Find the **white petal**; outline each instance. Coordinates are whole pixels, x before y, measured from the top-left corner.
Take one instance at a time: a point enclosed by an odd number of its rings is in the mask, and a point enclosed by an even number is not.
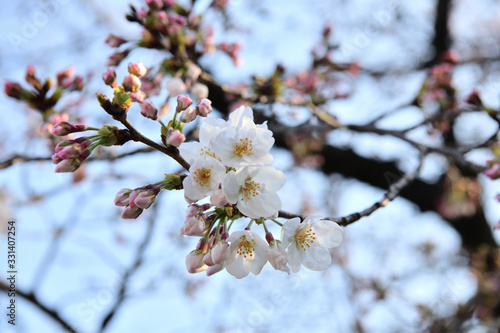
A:
[[[248,261],[243,259],[243,256],[239,255],[236,254],[236,256],[235,260],[231,262],[231,264],[227,263],[226,268],[227,272],[239,279],[246,277],[249,273],[250,272],[250,268],[248,262]]]
[[[301,266],[301,262],[299,253],[296,247],[293,243],[288,249],[287,256],[288,258],[288,262],[294,273],[296,273],[300,271]]]
[[[297,217],[289,220],[283,225],[281,233],[281,238],[282,246],[286,249],[289,245],[291,243],[295,242],[295,236],[300,226],[300,218]]]
[[[317,239],[318,245],[327,248],[332,248],[340,245],[343,239],[343,229],[337,223],[330,221],[326,220],[322,220],[312,224],[312,228],[317,235]]]
[[[299,249],[300,260],[305,267],[312,270],[319,271],[326,269],[330,264],[332,260],[330,253],[328,249],[323,247],[314,246],[309,248],[305,251],[300,251]]]
[[[228,201],[233,204],[237,203],[239,199],[240,191],[240,184],[238,184],[237,179],[236,173],[233,171],[229,171],[231,172],[227,173],[223,181],[222,182],[222,190],[223,192],[226,196]]]
[[[264,185],[263,187],[265,192],[277,192],[283,186],[286,181],[286,177],[283,172],[274,168],[270,166],[264,166],[260,167],[259,171],[252,180]]]

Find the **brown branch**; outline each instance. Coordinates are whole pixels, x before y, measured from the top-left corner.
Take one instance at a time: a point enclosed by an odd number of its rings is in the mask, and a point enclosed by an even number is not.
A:
[[[123,158],[142,153],[148,153],[156,151],[156,149],[149,147],[145,147],[128,152],[117,155],[110,155],[110,154],[102,156],[93,156],[85,160],[85,162],[98,161],[114,161]],[[33,162],[42,161],[51,161],[51,157],[33,157],[17,154],[5,160],[0,162],[0,170],[5,169],[9,167],[17,164]]]
[[[180,154],[178,149],[171,145],[167,147],[161,145],[153,141],[139,133],[126,118],[120,119],[119,120],[130,132],[131,136],[134,141],[138,141],[143,143],[154,149],[155,149],[171,157],[181,165],[185,170],[189,171],[190,165],[187,161],[184,160]]]
[[[420,154],[419,163],[416,169],[412,172],[404,175],[396,182],[391,185],[383,198],[364,210],[342,217],[328,217],[324,219],[336,222],[342,226],[346,226],[359,220],[363,217],[367,217],[380,208],[385,207],[388,203],[396,198],[404,188],[410,184],[414,180],[415,180],[420,172],[426,154],[426,150],[420,150]],[[281,211],[279,213],[279,217],[288,218],[298,217],[302,218],[304,217]]]
[[[33,292],[25,292],[17,288],[15,289],[16,294],[27,300],[58,323],[63,327],[69,332],[73,332],[76,333],[76,330],[65,320],[61,316],[57,311],[51,309],[40,301]],[[0,281],[0,290],[1,290],[7,293],[9,292],[9,286]]]

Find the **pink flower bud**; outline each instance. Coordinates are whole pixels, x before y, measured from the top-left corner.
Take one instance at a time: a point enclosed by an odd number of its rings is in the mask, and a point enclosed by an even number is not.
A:
[[[143,209],[137,206],[133,208],[129,206],[127,206],[122,212],[121,217],[124,219],[135,219],[142,213]]]
[[[208,97],[209,91],[208,87],[205,85],[200,83],[196,83],[191,89],[191,92],[196,99],[200,100]]]
[[[147,191],[142,191],[136,196],[134,200],[134,204],[139,207],[145,209],[149,208],[155,201],[156,196],[154,192],[149,190]]]
[[[202,98],[198,103],[196,107],[197,112],[199,116],[206,117],[212,110],[212,105],[211,107],[212,102],[209,100],[205,98]]]
[[[197,116],[196,110],[193,108],[188,108],[187,110],[183,111],[180,117],[180,121],[185,123],[189,123],[193,121]]]
[[[147,69],[146,68],[141,61],[134,64],[133,63],[129,63],[128,65],[128,69],[129,73],[138,77],[142,77],[143,76],[147,73]]]
[[[204,271],[208,268],[203,262],[203,259],[204,255],[202,254],[197,254],[195,250],[186,256],[186,267],[188,272],[192,274],[197,273]]]
[[[140,79],[136,76],[132,74],[128,74],[124,79],[122,84],[124,88],[125,91],[130,91],[134,92],[141,87],[141,83]]]
[[[110,68],[103,74],[102,78],[105,84],[110,86],[114,87],[117,85],[116,82],[116,73],[114,69]]]
[[[56,165],[55,172],[57,173],[74,172],[80,165],[79,163],[72,159],[65,159]]]
[[[64,71],[61,71],[57,73],[57,82],[59,86],[64,86],[68,84],[66,83],[65,83],[68,79],[74,76],[74,68],[72,65],[71,67]]]
[[[57,164],[61,162],[62,160],[58,155],[57,153],[56,153],[51,156],[51,157],[53,164]]]
[[[207,233],[205,219],[201,216],[193,216],[186,220],[182,230],[180,231],[186,236],[203,236]]]
[[[156,107],[149,101],[146,101],[140,104],[141,110],[141,115],[142,115],[147,118],[149,118],[153,120],[156,120],[158,115],[158,111]]]
[[[169,96],[172,97],[177,96],[186,91],[186,88],[187,90],[185,83],[179,78],[174,78],[176,77],[172,78],[166,82],[166,87],[169,92]]]
[[[126,51],[115,53],[108,58],[108,66],[118,66],[121,62],[130,52],[129,50],[124,50]]]
[[[182,111],[188,108],[193,102],[188,95],[179,95],[177,98],[177,111]]]
[[[110,34],[105,41],[105,43],[109,45],[111,47],[119,47],[123,44],[127,42],[127,40],[116,36],[111,34]]]
[[[197,65],[193,63],[190,63],[187,67],[187,73],[186,71],[187,76],[193,80],[197,80],[199,76],[200,76],[202,72],[201,68]]]
[[[79,146],[77,145],[71,145],[63,148],[58,154],[59,157],[64,160],[72,159],[77,157],[81,151]]]
[[[20,84],[11,82],[10,81],[6,81],[4,86],[5,92],[8,96],[16,99],[20,99],[20,96],[23,91],[24,90]]]
[[[123,188],[118,192],[117,193],[114,200],[114,203],[116,206],[125,207],[128,205],[129,205],[129,195],[133,191],[127,188]]]
[[[500,230],[500,221],[498,222],[494,225],[493,230]]]
[[[206,275],[209,276],[210,276],[219,272],[224,269],[225,265],[223,264],[215,264],[215,265],[208,267],[206,271]]]
[[[72,133],[84,131],[88,129],[88,127],[84,125],[73,125],[67,122],[59,122],[54,125],[52,129],[52,133],[57,136],[64,136],[69,134]]]
[[[152,9],[158,9],[162,7],[163,5],[163,4],[162,0],[146,0],[146,4]]]
[[[205,265],[209,266],[213,266],[214,265],[214,261],[213,263],[212,258],[210,252],[207,252],[204,256],[202,261]]]
[[[172,145],[176,147],[179,147],[186,139],[185,135],[181,133],[178,129],[174,130],[171,129],[173,128],[170,128],[167,133],[167,144]]]
[[[132,101],[141,103],[145,100],[144,99],[146,96],[144,92],[140,90],[138,90],[135,92],[130,93],[130,97]]]
[[[217,207],[218,208],[225,206],[228,202],[226,195],[225,195],[221,189],[217,189],[211,197],[210,200],[211,204]]]
[[[212,260],[214,264],[220,264],[224,263],[227,257],[229,246],[227,242],[223,240],[219,242],[212,248],[211,252]]]

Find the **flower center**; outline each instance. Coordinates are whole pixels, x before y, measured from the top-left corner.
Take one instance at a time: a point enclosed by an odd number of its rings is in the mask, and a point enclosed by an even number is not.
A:
[[[310,245],[313,244],[316,239],[315,233],[309,225],[308,227],[304,227],[302,228],[296,233],[295,238],[297,245],[297,249],[299,245],[300,246],[304,252],[305,251],[312,246]]]
[[[205,147],[200,149],[201,153],[200,151],[200,156],[206,155],[211,157],[216,158],[214,151],[213,153],[210,148]]]
[[[239,255],[243,255],[243,256],[246,260],[247,256],[249,257],[253,257],[253,255],[254,247],[252,242],[247,240],[246,236],[242,236],[240,239],[240,243],[238,245],[237,254]]]
[[[209,187],[210,179],[212,170],[206,168],[202,168],[200,169],[195,171],[193,177],[195,181],[198,185],[203,187],[204,186]]]
[[[235,154],[240,156],[241,157],[244,155],[249,154],[252,152],[253,148],[252,141],[247,138],[243,139],[240,138],[238,142],[233,146],[234,152]]]
[[[245,182],[241,189],[244,197],[240,200],[244,200],[245,197],[248,201],[249,200],[253,197],[257,196],[259,193],[260,187],[261,189],[260,183],[257,183],[251,180],[251,178],[248,178]]]

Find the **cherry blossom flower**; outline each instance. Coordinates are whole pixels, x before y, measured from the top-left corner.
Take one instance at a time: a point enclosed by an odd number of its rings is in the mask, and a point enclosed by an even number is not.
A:
[[[211,143],[211,139],[218,135],[223,129],[227,125],[225,121],[221,119],[215,118],[209,117],[211,118],[205,118],[203,123],[200,128],[199,142],[193,142],[183,143],[179,148],[181,156],[189,163],[194,163],[194,161],[200,158],[205,158],[209,157],[218,159],[212,148]]]
[[[343,230],[337,223],[327,220],[323,220],[319,217],[307,217],[302,224],[299,218],[294,218],[286,222],[283,226],[281,235],[283,247],[288,249],[288,261],[294,273],[300,270],[301,264],[307,268],[313,270],[318,271],[326,269],[330,264],[332,260],[329,249],[338,246],[342,242],[343,236]]]
[[[226,168],[217,160],[213,158],[209,158],[205,159],[198,159],[191,166],[189,170],[190,175],[183,180],[183,187],[185,191],[185,196],[188,200],[193,202],[211,195],[217,190],[226,173]]]
[[[242,118],[233,117],[234,121],[230,120],[229,124],[234,126],[228,126],[211,141],[214,151],[224,164],[231,167],[237,167],[245,165],[259,165],[268,164],[273,161],[273,157],[269,152],[274,143],[274,139],[272,136],[272,132],[267,129],[267,125],[256,125],[250,117],[240,117]]]
[[[239,279],[247,276],[251,272],[256,275],[260,273],[267,261],[267,254],[268,248],[267,244],[259,235],[247,230],[237,231],[231,234],[228,239],[231,244],[229,248],[229,253],[226,262],[226,270],[232,275]]]
[[[222,189],[227,198],[230,203],[237,204],[237,208],[245,215],[252,218],[270,217],[275,214],[281,207],[281,201],[276,192],[282,187],[286,180],[286,176],[281,171],[269,166],[250,166],[241,168],[236,171],[230,171],[226,176],[222,184]]]

